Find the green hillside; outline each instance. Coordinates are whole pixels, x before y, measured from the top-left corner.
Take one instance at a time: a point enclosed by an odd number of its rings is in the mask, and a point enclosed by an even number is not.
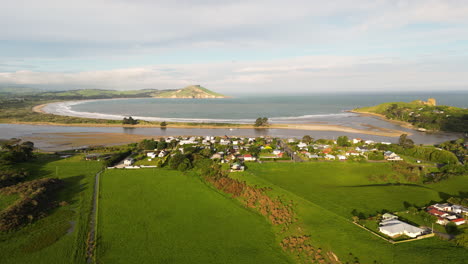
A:
[[[46,98],[51,99],[94,99],[117,98],[125,98],[148,97],[152,97],[156,95],[161,92],[159,90],[151,89],[136,90],[122,91],[113,90],[91,89],[83,89],[81,90],[72,90],[66,91],[48,92],[40,93],[39,95]]]
[[[199,85],[192,85],[185,87],[185,88],[174,91],[170,91],[161,93],[155,97],[162,98],[223,98],[227,97],[223,95],[209,90]]]
[[[463,132],[468,132],[468,109],[442,105],[438,106],[425,104],[420,101],[409,102],[411,103],[401,102],[392,102],[380,104],[375,106],[358,108],[353,110],[355,112],[380,114],[386,117],[387,119],[396,120],[407,122],[418,128],[436,131]]]

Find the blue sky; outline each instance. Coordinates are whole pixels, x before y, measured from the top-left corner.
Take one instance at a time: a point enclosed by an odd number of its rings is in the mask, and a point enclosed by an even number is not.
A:
[[[310,0],[270,1],[245,0],[229,1],[203,0],[199,1],[103,0],[62,1],[56,0],[19,0],[3,3],[0,14],[0,57],[0,86],[14,85],[56,89],[95,88],[114,89],[134,89],[145,88],[172,89],[195,83],[220,92],[268,92],[279,92],[286,88],[292,92],[342,91],[409,90],[468,90],[468,0],[422,0],[400,1],[395,0],[323,1]]]

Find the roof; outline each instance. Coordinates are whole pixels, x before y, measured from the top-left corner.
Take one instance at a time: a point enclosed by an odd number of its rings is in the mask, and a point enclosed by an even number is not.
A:
[[[244,157],[251,157],[253,156],[249,154],[245,154]]]
[[[463,218],[457,218],[459,219],[450,220],[453,222],[461,222],[466,220]]]
[[[395,234],[406,233],[415,234],[423,232],[424,230],[415,226],[406,223],[396,219],[392,219],[394,220],[390,220],[382,222],[383,225],[379,227],[381,228],[379,229],[384,230],[389,233]]]
[[[441,216],[447,214],[444,212],[442,212],[436,209],[433,208],[427,211],[427,212],[434,215],[439,215]]]

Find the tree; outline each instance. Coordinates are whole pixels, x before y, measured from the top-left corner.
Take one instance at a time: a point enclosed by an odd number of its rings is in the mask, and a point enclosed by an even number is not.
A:
[[[163,140],[165,139],[161,139],[158,143],[157,145],[157,149],[159,150],[163,150],[163,149],[167,148],[167,143]]]
[[[156,141],[152,139],[151,140],[147,139],[145,139],[138,143],[138,148],[144,150],[151,150],[156,149],[159,143]]]
[[[123,122],[121,123],[126,124],[133,125],[138,124],[138,120],[133,119],[131,116],[127,118],[125,117],[123,118]]]
[[[266,117],[260,117],[256,119],[254,126],[257,127],[267,126],[269,125],[268,120],[268,118]]]
[[[407,139],[407,134],[402,134],[399,139],[399,145],[405,148],[410,148],[414,146],[414,141],[408,138]]]
[[[337,141],[337,145],[340,146],[344,147],[349,146],[351,145],[347,136],[341,136],[339,137],[338,137]]]
[[[309,144],[313,141],[313,138],[309,135],[305,135],[304,137],[303,135],[302,142]]]
[[[253,145],[249,147],[249,153],[254,156],[258,156],[258,155],[260,152],[260,148],[256,146],[253,146]]]
[[[160,124],[161,129],[162,128],[166,128],[167,127],[167,123],[164,121],[163,120]]]

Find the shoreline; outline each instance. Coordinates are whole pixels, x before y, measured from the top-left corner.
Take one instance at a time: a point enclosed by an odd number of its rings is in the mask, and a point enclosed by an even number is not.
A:
[[[237,124],[223,123],[219,125],[206,124],[202,123],[196,124],[190,124],[179,122],[168,122],[167,128],[182,128],[189,129],[193,128],[210,129],[290,129],[297,130],[320,131],[330,131],[351,133],[364,134],[389,137],[397,137],[405,133],[409,135],[412,134],[404,131],[388,129],[379,127],[374,128],[380,131],[353,128],[344,126],[336,125],[301,124],[271,124],[266,127],[256,127],[250,124]],[[160,124],[139,124],[135,125],[113,124],[91,123],[66,123],[44,122],[8,122],[14,124],[40,125],[61,126],[84,127],[115,127],[138,128],[160,128]],[[57,102],[51,102],[33,106],[31,111],[42,114],[50,114],[43,110],[48,104]],[[382,119],[382,116],[377,114],[357,112],[350,110],[349,112],[360,114],[366,114],[378,116]],[[394,120],[384,120],[391,122]],[[117,100],[122,98],[113,98]]]
[[[393,130],[380,128],[381,131],[364,130],[336,125],[322,125],[300,124],[285,124],[271,125],[267,127],[256,127],[252,125],[244,124],[238,124],[218,126],[199,124],[201,125],[176,124],[168,124],[165,128],[195,129],[277,129],[296,130],[319,131],[330,131],[350,133],[363,134],[378,136],[393,137],[397,137],[404,133],[411,134],[403,131]],[[58,126],[81,127],[112,127],[135,128],[162,128],[158,125],[146,124],[129,125],[117,124],[82,123],[69,123],[37,122],[7,122],[11,124],[27,125],[50,126]]]
[[[359,114],[365,116],[372,116],[380,118],[382,120],[399,125],[405,128],[411,129],[417,131],[417,129],[411,124],[407,122],[403,121],[389,119],[385,116],[384,115],[370,112],[365,112],[363,111],[361,112],[353,110],[347,110],[347,112]]]

